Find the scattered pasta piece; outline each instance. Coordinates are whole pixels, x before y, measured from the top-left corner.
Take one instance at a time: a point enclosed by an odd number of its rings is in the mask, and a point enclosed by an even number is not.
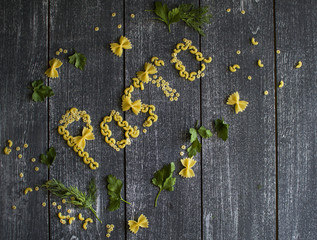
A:
[[[45,71],[45,75],[50,78],[55,78],[59,77],[58,73],[56,69],[62,66],[62,62],[58,59],[54,58],[49,61],[50,68],[49,68]]]
[[[59,51],[60,53],[64,51],[63,50],[62,48],[59,48]]]
[[[108,233],[106,235],[107,238],[110,238],[111,235]]]
[[[183,156],[184,154],[184,152],[180,152],[180,156]]]
[[[73,224],[72,223],[75,219],[75,217],[70,217],[69,220],[69,224]]]
[[[259,44],[255,39],[254,37],[250,39],[252,40],[251,41],[252,45],[256,45],[255,46]]]
[[[135,14],[131,14],[130,16],[132,19],[135,18]]]
[[[59,53],[61,52],[57,51],[55,53],[57,56],[61,54]]]
[[[147,133],[147,129],[143,129],[143,133]]]
[[[24,176],[25,175],[21,172],[19,175],[20,178],[23,178]]]
[[[39,187],[37,185],[34,189],[35,191],[39,191]]]
[[[142,81],[146,83],[150,82],[149,81],[149,74],[152,74],[150,75],[157,73],[157,70],[155,66],[150,63],[145,63],[144,66],[145,71],[139,71],[136,73],[138,78]]]
[[[25,195],[28,194],[28,193],[33,191],[33,189],[29,187],[25,189],[24,192]]]
[[[67,212],[68,213],[70,214],[71,213],[71,209],[68,209]]]
[[[28,144],[26,142],[23,146],[24,148],[28,148]]]
[[[269,92],[266,90],[264,91],[264,95],[268,95]]]
[[[130,40],[124,36],[121,36],[119,42],[120,43],[111,43],[110,46],[111,49],[114,54],[120,57],[122,56],[123,50],[124,49],[132,49],[132,46]]]
[[[229,66],[229,70],[232,72],[236,72],[237,69],[240,69],[240,66],[237,64],[232,65],[234,66]]]
[[[85,219],[85,217],[84,219],[81,213],[78,214],[78,218],[80,221],[84,221]]]
[[[242,53],[240,52],[242,51],[238,50],[237,49],[236,54],[240,55]]]
[[[279,86],[277,87],[282,88],[284,85],[284,81],[280,81]]]
[[[182,144],[181,149],[185,150],[187,148],[185,147],[187,146],[183,145]]]
[[[133,102],[132,102],[130,97],[128,96],[123,96],[122,101],[122,111],[129,111],[127,110],[131,109],[135,115],[138,115],[141,110],[141,104],[142,106],[141,100],[137,100]]]
[[[73,138],[74,143],[75,143],[80,150],[83,151],[86,145],[86,140],[93,140],[95,139],[91,129],[84,127],[83,126],[82,135],[83,136],[77,136]]]
[[[302,61],[300,61],[296,64],[295,68],[299,69],[300,68],[302,67]]]
[[[58,205],[57,208],[59,210],[63,207],[60,205]]]
[[[60,219],[60,223],[62,224],[66,224],[66,220],[62,219]]]
[[[240,97],[238,92],[237,92],[233,93],[233,94],[229,96],[227,103],[229,105],[235,105],[235,111],[237,115],[239,112],[243,112],[246,108],[248,104],[248,102],[246,101],[240,101]]]
[[[58,204],[56,202],[52,202],[52,206],[56,206]]]
[[[260,59],[259,59],[257,63],[260,68],[263,68],[264,66],[264,65]]]
[[[228,8],[226,10],[228,13],[232,11],[230,10],[232,9]]]
[[[144,228],[148,228],[149,223],[148,222],[147,218],[142,214],[141,213],[140,217],[139,217],[137,222],[133,220],[129,220],[128,223],[130,231],[136,234],[138,232],[139,228],[140,227]]]
[[[195,165],[197,161],[196,161],[192,158],[184,158],[186,159],[182,159],[181,162],[182,164],[185,168],[180,171],[179,174],[181,176],[185,178],[191,178],[195,176],[195,174],[193,170],[191,168]]]
[[[16,206],[14,205],[12,205],[11,209],[14,210],[16,210]]]
[[[99,27],[95,27],[94,29],[95,31],[99,31]]]
[[[34,169],[35,171],[39,171],[39,167],[35,167]]]
[[[122,27],[122,25],[120,24],[116,27],[119,29],[123,28]]]
[[[87,218],[86,217],[85,222],[93,223],[93,220],[91,218]]]
[[[114,224],[111,224],[110,227],[113,228],[114,228]]]
[[[112,17],[115,17],[116,15],[116,13],[114,11],[112,14]]]
[[[252,80],[252,76],[248,76],[248,80]]]
[[[19,154],[18,157],[20,160],[22,158],[22,154]]]
[[[13,141],[11,140],[6,141],[8,142],[8,146],[11,148],[13,145]]]
[[[280,50],[276,50],[276,53],[279,54],[282,52]]]
[[[63,53],[66,53],[64,54],[68,53],[68,50],[67,49],[64,49]]]
[[[241,14],[245,15],[243,14],[245,14],[245,10],[241,10]]]
[[[34,162],[37,160],[34,158],[32,158],[31,161]]]
[[[43,202],[42,205],[44,207],[46,207],[46,202]]]
[[[4,154],[9,155],[11,153],[11,149],[9,147],[5,147],[3,151],[4,151]]]
[[[65,204],[66,204],[67,200],[66,202],[66,199],[62,199],[62,203]]]
[[[58,216],[60,219],[66,219],[68,217],[63,215],[62,215],[61,211],[60,213],[59,211]]]
[[[20,147],[16,147],[16,151],[20,151],[22,149]]]
[[[107,223],[106,228],[108,228],[109,230],[110,226],[109,223],[108,225]]]

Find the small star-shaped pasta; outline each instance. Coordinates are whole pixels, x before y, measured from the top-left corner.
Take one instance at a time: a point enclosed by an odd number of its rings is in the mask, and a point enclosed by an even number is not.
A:
[[[186,168],[184,168],[179,172],[179,176],[180,175],[185,178],[191,178],[195,176],[195,174],[193,170],[191,168],[195,165],[197,161],[196,161],[192,158],[184,158],[186,159],[182,159],[181,161],[182,165]]]
[[[240,97],[238,92],[236,92],[229,96],[229,97],[227,101],[227,104],[230,105],[235,105],[235,110],[236,114],[245,110],[248,104],[248,103],[249,102],[240,100]]]
[[[45,71],[45,75],[50,78],[55,78],[59,77],[59,75],[56,69],[57,68],[61,67],[62,66],[62,62],[58,59],[54,58],[49,61],[50,68],[49,68]]]

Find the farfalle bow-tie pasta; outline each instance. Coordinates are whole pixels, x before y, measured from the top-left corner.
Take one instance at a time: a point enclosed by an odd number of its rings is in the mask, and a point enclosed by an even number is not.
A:
[[[111,43],[110,46],[113,53],[118,56],[121,57],[123,52],[123,49],[132,49],[132,47],[131,43],[129,39],[123,36],[121,36],[119,42],[120,43]]]
[[[146,217],[142,214],[141,213],[140,217],[139,217],[137,222],[133,220],[129,220],[128,223],[130,231],[136,234],[138,232],[139,228],[140,227],[144,228],[148,228],[148,221]]]
[[[130,97],[126,96],[123,96],[122,103],[122,110],[125,111],[129,111],[127,110],[132,109],[133,113],[137,115],[138,115],[141,110],[141,104],[142,106],[141,100],[137,100],[133,102],[132,102]]]
[[[136,73],[138,78],[142,81],[146,83],[150,82],[149,81],[149,74],[154,74],[158,72],[155,66],[150,63],[145,63],[144,67],[145,71],[139,71]]]
[[[180,175],[185,178],[191,178],[195,176],[195,174],[193,170],[191,168],[195,165],[197,161],[193,160],[195,159],[189,158],[184,158],[186,159],[182,159],[181,162],[182,164],[185,168],[180,171],[179,174]]]
[[[56,69],[57,68],[61,67],[62,66],[62,62],[58,59],[54,58],[49,61],[50,68],[49,68],[45,71],[45,75],[50,78],[55,78],[59,77],[59,75]]]
[[[240,97],[238,92],[236,92],[229,96],[229,97],[227,101],[227,104],[230,105],[235,105],[235,110],[236,114],[245,110],[248,104],[248,103],[249,102],[240,100]]]
[[[78,136],[74,137],[74,141],[76,145],[77,145],[79,149],[83,151],[86,145],[86,140],[93,140],[95,139],[93,133],[92,134],[92,129],[87,129],[89,128],[84,127],[82,131],[82,136]]]

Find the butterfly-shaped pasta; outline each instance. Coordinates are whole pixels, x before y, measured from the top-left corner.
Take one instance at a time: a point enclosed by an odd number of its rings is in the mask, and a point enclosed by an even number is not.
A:
[[[141,213],[140,217],[139,217],[137,222],[133,220],[129,220],[128,223],[130,231],[136,234],[138,232],[139,228],[140,227],[144,228],[148,228],[149,223],[148,222],[147,218],[142,214]]]
[[[155,66],[150,63],[145,63],[144,67],[145,71],[139,71],[136,73],[138,78],[142,81],[146,83],[150,82],[149,81],[149,74],[154,74],[158,72]]]
[[[128,111],[130,109],[132,110],[134,114],[138,115],[141,109],[141,104],[142,106],[141,100],[137,100],[133,102],[131,101],[131,97],[127,96],[124,95],[122,98],[122,110],[124,111]]]
[[[77,136],[73,138],[75,139],[73,139],[75,143],[81,151],[83,151],[85,147],[86,143],[86,140],[93,140],[95,139],[93,134],[92,131],[92,127],[91,129],[84,127],[82,131],[82,136]]]
[[[240,100],[240,97],[238,92],[234,92],[236,93],[231,94],[228,99],[227,102],[228,105],[235,105],[235,110],[236,114],[245,110],[248,104],[248,103],[249,102]]]
[[[56,69],[57,68],[61,67],[62,66],[62,62],[58,59],[54,58],[49,61],[50,68],[49,68],[45,71],[45,75],[50,78],[55,78],[59,77],[59,75]]]
[[[181,162],[182,164],[185,168],[180,171],[179,174],[181,176],[185,178],[191,178],[195,176],[195,174],[193,170],[191,168],[195,165],[197,161],[193,160],[195,159],[189,158],[184,158],[186,159],[182,159]]]
[[[120,43],[111,43],[110,46],[111,49],[114,54],[120,57],[122,56],[123,50],[124,49],[132,49],[132,46],[130,40],[124,36],[121,36],[119,42]]]

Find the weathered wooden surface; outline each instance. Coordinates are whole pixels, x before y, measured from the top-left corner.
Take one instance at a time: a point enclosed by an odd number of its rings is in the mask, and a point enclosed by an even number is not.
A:
[[[315,1],[296,1],[285,4],[277,1],[276,8],[276,47],[282,52],[277,57],[277,83],[282,79],[285,83],[285,87],[277,90],[277,102],[278,158],[278,208],[279,228],[278,226],[279,239],[316,239],[317,234],[316,223],[317,225],[316,199],[317,195],[316,188],[316,144],[317,94],[316,79],[317,73],[316,68],[317,44],[316,23],[317,19],[316,14],[317,7]],[[294,67],[298,61],[303,61],[303,66],[299,69],[295,69]]]
[[[0,48],[2,55],[0,70],[0,145],[3,150],[8,138],[14,141],[14,148],[9,157],[1,154],[0,183],[0,239],[106,239],[106,224],[114,224],[115,228],[110,239],[312,239],[316,237],[316,163],[316,116],[315,55],[316,35],[314,27],[316,7],[313,1],[258,0],[252,1],[168,1],[169,8],[184,3],[208,5],[213,15],[212,22],[205,30],[207,37],[202,37],[182,23],[173,24],[171,34],[164,24],[153,19],[155,14],[143,10],[154,8],[154,1],[138,0],[124,1],[84,0],[12,1],[0,3]],[[92,176],[96,178],[98,190],[97,211],[103,222],[90,224],[87,231],[82,230],[82,223],[77,220],[71,225],[61,225],[57,216],[58,211],[52,202],[62,205],[62,213],[72,209],[71,216],[77,216],[80,211],[85,217],[94,217],[89,211],[62,204],[59,199],[41,191],[24,196],[21,192],[28,186],[35,187],[50,178],[56,178],[68,185],[74,185],[85,191]],[[171,102],[153,83],[145,84],[145,91],[134,90],[132,100],[141,99],[143,103],[155,105],[159,120],[144,133],[142,124],[147,115],[142,113],[137,116],[130,111],[123,114],[121,110],[121,97],[124,89],[132,83],[132,79],[154,55],[163,59],[166,65],[157,72],[181,94],[177,102]],[[72,107],[87,111],[91,118],[96,140],[87,142],[86,150],[100,165],[100,169],[91,171],[56,131],[62,115]],[[230,124],[229,139],[225,142],[215,136],[203,142],[202,153],[196,156],[195,179],[184,179],[179,176],[182,145],[189,146],[188,130],[198,120],[205,126],[214,130],[214,120],[222,117]],[[207,65],[206,76],[193,82],[182,79],[170,62],[172,49],[186,37],[207,56],[213,57],[213,62]],[[112,109],[119,111],[132,126],[137,125],[141,133],[126,149],[116,152],[104,141],[99,125],[105,115],[109,115]],[[31,93],[27,87],[32,80],[45,79],[44,73],[49,59],[58,57],[63,63],[59,78],[46,80],[56,95],[43,103],[35,103],[30,100]],[[173,161],[177,167],[174,175],[177,179],[174,192],[162,192],[158,200],[158,207],[153,207],[158,188],[151,184],[154,172]],[[133,205],[122,205],[119,210],[112,212],[107,211],[108,199],[105,179],[110,173],[124,181],[122,196]],[[131,40],[133,47],[119,59],[110,52],[109,43],[117,41],[122,34]],[[236,91],[250,104],[244,112],[236,115],[232,107],[225,104],[228,96]],[[128,220],[136,219],[144,213],[150,221],[149,229],[141,229],[136,236],[129,231]],[[86,70],[82,71],[68,63],[67,57],[73,53],[72,47],[87,56]],[[52,146],[57,149],[57,159],[49,171],[39,161],[39,155]],[[191,56],[183,52],[177,55],[191,72],[200,67]],[[80,135],[83,122],[70,125],[72,135]],[[25,141],[30,147],[22,150],[23,158],[18,160],[15,146],[22,146]],[[114,136],[119,139],[123,136],[119,127],[110,123]],[[234,73],[227,71],[228,65],[239,64],[242,68]],[[68,49],[68,54],[54,55],[59,48]],[[251,36],[260,41],[258,47],[250,44]],[[294,66],[300,59],[304,67],[294,70]],[[265,68],[259,68],[256,63],[260,58]],[[277,87],[280,80],[285,80],[284,88]],[[281,55],[275,55],[275,49],[281,50]],[[37,158],[36,164],[29,161],[33,157]],[[24,172],[24,178],[19,179],[19,172]],[[39,172],[34,171],[35,166],[41,167]],[[263,95],[264,90],[270,91],[267,96]],[[46,202],[48,206],[42,207],[41,202]],[[17,206],[16,210],[10,209],[13,204]],[[93,31],[97,25],[101,30]]]

